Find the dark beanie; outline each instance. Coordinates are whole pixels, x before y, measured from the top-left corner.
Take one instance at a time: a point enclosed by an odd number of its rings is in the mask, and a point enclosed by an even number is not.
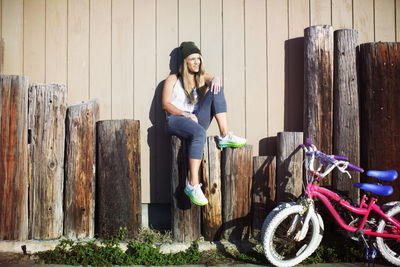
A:
[[[188,41],[190,42],[182,42],[180,46],[181,53],[182,57],[182,61],[184,59],[191,54],[192,54],[196,53],[201,54],[201,53],[200,49],[196,46],[194,42]]]

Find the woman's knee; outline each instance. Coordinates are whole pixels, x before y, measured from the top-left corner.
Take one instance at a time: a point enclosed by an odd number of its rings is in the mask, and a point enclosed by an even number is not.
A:
[[[205,143],[206,141],[206,131],[203,127],[199,127],[199,128],[193,135],[193,140],[195,140],[199,142]]]

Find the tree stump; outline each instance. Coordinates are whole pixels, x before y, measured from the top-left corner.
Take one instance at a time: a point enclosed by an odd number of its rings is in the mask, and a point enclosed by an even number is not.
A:
[[[65,134],[65,122],[67,103],[67,91],[65,85],[55,85],[33,84],[29,86],[28,101],[28,117],[28,154],[29,158],[28,165],[29,195],[29,239],[51,239],[60,238],[63,233],[63,199],[64,177],[64,156]]]
[[[333,149],[333,154],[347,156],[350,162],[358,166],[360,163],[360,128],[358,82],[357,75],[356,52],[356,48],[358,44],[358,34],[356,30],[343,29],[334,32],[334,41],[335,45],[334,56],[334,112]],[[345,191],[349,193],[349,197],[358,203],[360,197],[358,188],[353,187],[353,183],[360,182],[360,173],[353,171],[351,174],[353,179],[349,179],[348,175],[335,170],[333,174],[332,184],[334,188],[340,191]]]
[[[216,241],[221,239],[222,215],[222,201],[221,178],[221,150],[217,146],[214,136],[207,138],[207,142],[204,155],[202,166],[204,193],[209,202],[208,205],[205,205],[202,210],[202,234],[207,241]]]
[[[222,237],[228,240],[239,240],[248,238],[250,234],[251,218],[251,206],[252,166],[252,145],[246,145],[240,148],[227,148],[223,149],[222,154],[222,208],[223,206],[222,215],[223,213],[222,221],[223,225],[222,230]]]
[[[97,138],[97,200],[96,204],[97,214],[97,229],[99,237],[105,238],[109,238],[116,235],[120,227],[127,227],[127,233],[126,237],[131,238],[135,237],[141,225],[141,175],[140,152],[140,122],[136,120],[109,120],[97,122],[96,128]]]
[[[200,207],[192,203],[183,191],[189,178],[188,171],[189,171],[187,146],[186,142],[181,140],[175,136],[171,136],[172,159],[171,182],[172,198],[171,205],[172,213],[171,220],[172,232],[174,240],[180,242],[189,242],[197,240],[200,236],[200,226],[201,220]]]
[[[0,174],[0,240],[24,240],[28,238],[28,190],[27,167],[27,110],[28,78],[23,76],[5,75],[0,75]]]
[[[300,146],[303,142],[303,132],[279,132],[277,140],[277,170],[276,193],[276,198],[277,202],[284,202],[295,201],[302,194],[303,176],[303,151]]]
[[[276,156],[257,156],[253,158],[253,174],[252,197],[252,236],[257,237],[260,233],[263,223],[268,214],[276,205],[275,198],[276,192],[276,188],[275,184],[276,180]]]
[[[305,138],[310,138],[317,148],[327,154],[332,153],[333,109],[333,31],[333,27],[328,25],[320,25],[306,28],[304,32],[304,115],[303,119],[304,123],[303,127]],[[325,185],[331,185],[330,175],[321,182]]]
[[[399,111],[400,89],[400,43],[367,43],[359,46],[359,67],[360,89],[361,99],[360,103],[361,109],[361,144],[362,166],[366,169],[375,169],[379,170],[392,169],[399,171],[398,163],[400,156],[400,115]],[[400,199],[400,178],[392,182],[388,182],[380,181],[380,183],[393,186],[394,192],[391,196],[383,197],[379,197],[380,203],[383,203]],[[369,182],[375,183],[379,180],[370,177]]]
[[[94,236],[94,215],[95,193],[95,140],[96,136],[95,129],[95,124],[99,115],[99,107],[96,100],[92,100],[68,107],[66,118],[65,166],[65,181],[64,220],[64,235],[69,238],[81,238]]]

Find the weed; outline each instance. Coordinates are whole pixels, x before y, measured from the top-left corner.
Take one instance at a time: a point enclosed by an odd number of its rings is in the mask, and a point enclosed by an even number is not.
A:
[[[150,234],[144,240],[144,242],[132,241],[128,242],[128,249],[125,253],[119,246],[121,241],[125,238],[126,228],[120,228],[118,234],[114,237],[103,242],[101,246],[92,241],[84,243],[67,239],[60,242],[55,249],[38,253],[39,258],[46,264],[58,264],[92,266],[130,265],[173,265],[194,264],[199,262],[200,256],[198,249],[198,245],[195,241],[187,250],[178,253],[162,254],[159,247],[154,245],[155,240],[155,236]]]

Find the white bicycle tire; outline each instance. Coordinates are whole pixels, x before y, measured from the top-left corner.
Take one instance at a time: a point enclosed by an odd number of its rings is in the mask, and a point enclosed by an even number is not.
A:
[[[275,212],[271,214],[271,217],[267,218],[264,223],[261,237],[262,246],[263,244],[264,253],[266,257],[270,263],[276,266],[293,266],[298,264],[311,255],[317,248],[322,240],[324,227],[322,219],[317,212],[311,214],[310,222],[312,223],[312,233],[311,240],[307,246],[300,254],[293,258],[288,260],[281,259],[274,250],[272,243],[272,238],[278,226],[289,216],[293,214],[302,212],[304,210],[304,206],[291,203],[286,203],[286,205],[281,205]]]
[[[385,239],[381,237],[377,237],[376,240],[377,247],[380,252],[385,259],[391,263],[397,266],[400,266],[400,251],[393,251],[385,244],[384,240]],[[389,217],[391,217],[397,214],[400,214],[400,205],[395,205],[385,214]],[[377,233],[382,233],[386,225],[386,222],[383,218],[379,223],[377,229]]]

